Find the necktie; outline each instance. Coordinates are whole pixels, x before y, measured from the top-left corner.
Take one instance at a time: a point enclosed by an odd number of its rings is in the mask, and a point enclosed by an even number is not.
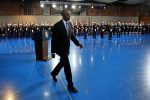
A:
[[[67,34],[68,36],[68,22],[66,22],[66,26]]]
[[[66,25],[67,35],[70,39],[70,27],[68,22],[66,22]]]

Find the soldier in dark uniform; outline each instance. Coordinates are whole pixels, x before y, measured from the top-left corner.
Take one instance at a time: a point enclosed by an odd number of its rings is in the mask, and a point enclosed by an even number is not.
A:
[[[79,22],[78,29],[78,35],[81,35],[82,33],[82,27],[80,23]]]
[[[97,29],[97,24],[95,22],[93,25],[93,38],[96,39]]]
[[[101,38],[104,38],[104,34],[106,30],[106,28],[104,24],[104,22],[102,22],[100,28],[100,34]]]
[[[145,31],[145,26],[146,25],[142,24],[142,30],[141,34],[144,35]]]
[[[73,27],[74,31],[74,32],[75,37],[78,33],[78,28],[76,24],[74,24],[74,29]]]
[[[120,22],[118,22],[116,27],[116,31],[117,37],[119,37],[120,39],[121,33],[121,26]]]
[[[126,28],[125,23],[122,23],[122,32],[125,36]]]
[[[93,29],[92,25],[88,25],[88,33],[90,36],[93,32],[92,31],[92,27]]]
[[[86,23],[85,25],[84,23],[83,28],[84,39],[87,39],[88,31],[88,27]]]
[[[108,29],[108,40],[112,40],[113,27],[113,23],[112,25],[109,24],[107,25]]]

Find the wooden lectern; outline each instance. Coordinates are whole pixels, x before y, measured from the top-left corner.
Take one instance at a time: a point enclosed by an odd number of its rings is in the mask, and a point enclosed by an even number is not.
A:
[[[49,59],[48,56],[48,38],[49,34],[48,36],[48,31],[44,30],[39,30],[41,31],[37,31],[33,33],[33,35],[32,39],[34,40],[35,46],[36,60],[45,61],[47,61]]]

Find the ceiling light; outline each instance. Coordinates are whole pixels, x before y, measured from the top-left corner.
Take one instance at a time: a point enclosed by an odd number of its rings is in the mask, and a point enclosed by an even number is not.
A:
[[[68,8],[68,5],[65,5],[65,8]]]
[[[56,4],[53,4],[52,7],[55,8],[56,8]]]
[[[41,4],[40,7],[43,8],[44,8],[44,4]]]
[[[73,3],[72,8],[73,9],[77,8],[76,7]]]

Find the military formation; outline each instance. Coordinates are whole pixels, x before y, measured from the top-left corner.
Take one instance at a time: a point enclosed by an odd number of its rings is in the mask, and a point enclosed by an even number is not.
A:
[[[122,35],[137,34],[141,34],[150,33],[150,24],[138,23],[123,23],[119,22],[115,23],[105,23],[103,22],[99,24],[95,22],[93,25],[85,24],[81,25],[80,22],[77,26],[77,24],[73,24],[73,34],[77,36],[83,36],[84,39],[87,39],[89,35],[90,36],[92,36],[94,40],[95,39],[99,36],[102,38],[108,38],[110,40],[114,37],[118,37],[118,38],[122,36]],[[32,37],[32,34],[37,31],[43,30],[47,30],[49,32],[49,36],[51,36],[51,29],[53,26],[48,24],[46,25],[39,24],[39,25],[31,23],[32,24],[7,24],[3,26],[1,24],[0,31],[0,35],[1,37],[14,38],[25,38]]]
[[[83,35],[85,40],[86,38],[87,40],[87,36],[92,35],[95,40],[98,37],[96,36],[101,36],[99,37],[104,38],[105,35],[105,37],[107,36],[110,41],[114,35],[115,36],[119,38],[120,37],[123,35],[136,34],[141,34],[150,33],[150,24],[138,23],[119,23],[121,22],[115,23],[106,23],[102,22],[101,24],[93,23],[93,25],[84,24],[83,26],[79,25],[74,25],[74,31],[75,35]]]
[[[3,36],[4,38],[4,36],[8,38],[26,38],[31,37],[32,38],[33,33],[36,33],[38,31],[45,30],[49,31],[50,34],[51,30],[51,27],[53,26],[48,25],[44,25],[30,24],[31,25],[25,24],[12,24],[14,25],[10,24],[6,24],[5,26],[1,26],[0,28],[0,32],[1,36]]]

